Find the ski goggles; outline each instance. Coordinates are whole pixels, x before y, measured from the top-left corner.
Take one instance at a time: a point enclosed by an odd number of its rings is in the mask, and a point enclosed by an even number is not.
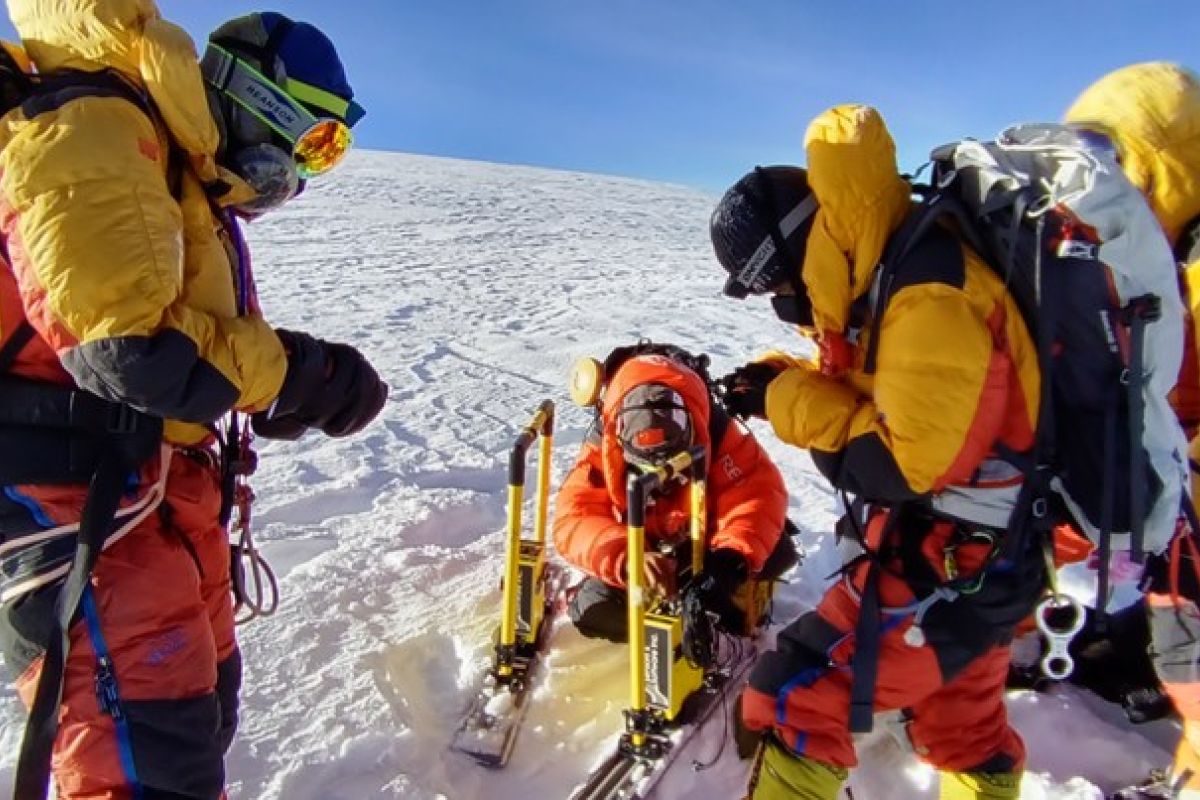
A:
[[[281,86],[268,78],[244,60],[218,45],[210,42],[201,61],[201,68],[206,80],[290,144],[299,176],[306,179],[327,173],[342,161],[352,144],[353,138],[350,127],[365,114],[361,106],[310,84],[290,78]],[[327,112],[329,116],[317,116],[308,107]]]

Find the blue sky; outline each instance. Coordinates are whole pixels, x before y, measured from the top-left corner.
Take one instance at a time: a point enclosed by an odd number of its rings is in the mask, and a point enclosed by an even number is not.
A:
[[[1098,0],[1094,2],[939,0],[812,2],[805,0],[407,0],[292,0],[273,8],[321,26],[338,43],[367,116],[356,132],[362,147],[590,171],[663,180],[720,191],[757,163],[803,163],[802,140],[806,122],[825,108],[841,102],[867,102],[880,108],[899,144],[901,168],[915,168],[931,146],[965,135],[988,136],[1014,120],[1056,119],[1082,87],[1109,69],[1136,61],[1166,58],[1200,68],[1200,3],[1195,0]],[[222,19],[262,7],[229,0],[158,0],[163,13],[200,39]],[[14,36],[5,19],[4,36]]]

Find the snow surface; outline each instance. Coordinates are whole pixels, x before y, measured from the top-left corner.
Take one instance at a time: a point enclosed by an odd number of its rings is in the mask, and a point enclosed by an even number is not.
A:
[[[354,343],[368,353],[392,387],[382,419],[349,441],[309,436],[299,443],[262,443],[255,527],[282,580],[283,603],[276,616],[240,630],[246,664],[242,727],[228,760],[232,800],[563,798],[619,729],[627,675],[624,648],[583,640],[568,624],[558,624],[547,671],[508,769],[489,772],[446,750],[454,722],[487,664],[492,630],[496,624],[505,517],[507,449],[541,399],[553,398],[559,407],[552,475],[558,481],[572,464],[590,417],[566,398],[565,381],[572,360],[647,336],[711,354],[718,375],[765,348],[804,346],[759,303],[724,300],[706,232],[715,197],[688,189],[619,178],[362,151],[286,209],[249,228],[263,305],[274,324]],[[1023,799],[1093,800],[1167,762],[1168,723],[1131,729],[1118,710],[1073,689],[1048,694],[1014,693],[1008,707],[1030,750]],[[777,600],[778,618],[787,621],[814,603],[839,560],[831,542],[836,500],[805,455],[759,428],[760,438],[784,471],[809,557]],[[851,780],[855,800],[935,798],[936,776],[904,751],[883,721],[859,746],[863,763]],[[728,746],[712,769],[693,773],[685,763],[720,753],[720,725],[695,745],[658,794],[662,798],[738,798],[745,769]],[[0,689],[0,785],[10,786],[23,715],[9,688]]]

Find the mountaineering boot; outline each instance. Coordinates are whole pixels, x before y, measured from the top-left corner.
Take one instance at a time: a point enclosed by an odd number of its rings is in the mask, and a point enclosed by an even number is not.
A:
[[[806,757],[790,753],[776,738],[772,737],[765,741],[761,749],[751,779],[751,788],[747,800],[836,800],[840,789],[848,774],[846,769],[822,763]]]
[[[1021,774],[1012,772],[985,773],[981,772],[969,772],[965,773],[942,771],[939,800],[1017,800],[1020,793]]]
[[[1158,720],[1171,714],[1174,709],[1171,699],[1160,686],[1143,686],[1132,688],[1125,692],[1121,699],[1121,704],[1130,722],[1137,724]]]

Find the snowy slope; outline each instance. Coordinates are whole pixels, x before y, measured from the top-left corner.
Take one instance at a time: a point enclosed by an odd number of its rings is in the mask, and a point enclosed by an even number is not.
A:
[[[393,388],[382,418],[356,439],[262,444],[256,515],[258,535],[281,575],[284,603],[276,616],[241,630],[247,664],[242,727],[229,759],[230,794],[235,800],[389,798],[469,800],[564,797],[618,727],[626,677],[624,649],[588,642],[560,625],[548,675],[508,770],[488,773],[444,751],[454,720],[485,664],[497,611],[508,446],[540,399],[560,403],[553,476],[560,479],[572,462],[589,417],[566,400],[565,379],[571,360],[646,336],[710,353],[718,375],[766,346],[802,346],[760,303],[736,303],[719,297],[720,276],[709,252],[705,225],[715,198],[691,190],[616,178],[388,154],[356,153],[334,177],[316,183],[291,207],[249,229],[263,304],[275,324],[355,343],[371,356]],[[1009,707],[1031,750],[1023,798],[1089,799],[1167,759],[1157,744],[1078,694],[1016,695]],[[805,532],[809,557],[778,604],[785,620],[813,603],[838,560],[828,539],[835,517],[834,498],[805,455],[759,432],[789,480],[793,517]],[[935,798],[932,774],[904,753],[883,726],[862,743],[863,765],[852,780],[856,800]],[[672,776],[663,797],[738,798],[742,769],[728,749],[713,770]],[[0,691],[0,781],[8,786],[22,719],[16,702],[5,688]],[[714,756],[720,744],[713,737],[698,745],[695,759]]]

